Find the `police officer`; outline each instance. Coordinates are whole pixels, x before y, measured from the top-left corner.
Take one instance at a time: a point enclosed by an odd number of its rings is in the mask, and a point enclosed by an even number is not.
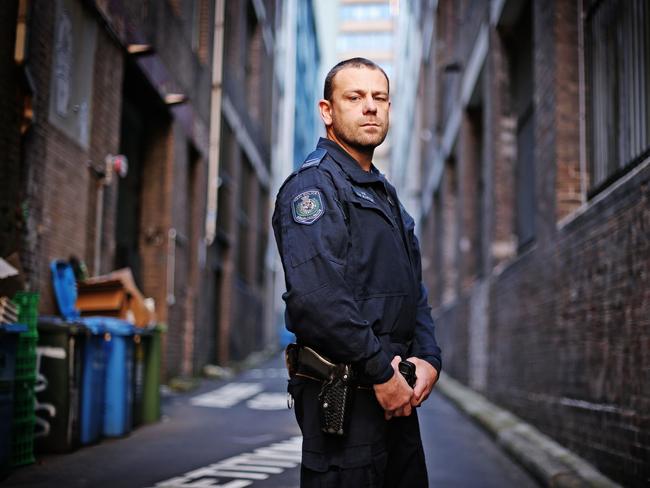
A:
[[[371,60],[355,58],[338,63],[326,76],[323,99],[319,103],[320,114],[326,128],[326,138],[320,138],[316,149],[285,182],[278,193],[273,219],[273,226],[286,277],[286,326],[295,334],[300,345],[309,347],[332,362],[352,364],[355,372],[354,396],[348,430],[343,437],[324,433],[319,426],[318,398],[322,382],[308,376],[294,375],[289,382],[289,390],[295,401],[295,413],[303,435],[301,487],[427,487],[427,474],[415,407],[428,397],[438,377],[441,366],[440,350],[436,342],[426,290],[421,281],[421,261],[413,220],[401,205],[394,188],[372,164],[374,148],[384,141],[389,125],[389,80],[384,71]],[[397,369],[402,358],[415,364],[417,381],[412,389]]]

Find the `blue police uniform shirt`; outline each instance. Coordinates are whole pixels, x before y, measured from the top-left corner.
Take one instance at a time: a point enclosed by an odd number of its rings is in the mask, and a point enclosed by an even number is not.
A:
[[[401,205],[394,188],[374,166],[367,172],[335,142],[321,138],[316,149],[299,169],[289,176],[278,192],[272,223],[285,274],[286,291],[283,295],[286,305],[285,320],[287,328],[295,334],[299,343],[312,348],[333,361],[354,363],[360,381],[372,384],[387,382],[394,374],[390,362],[395,354],[405,359],[413,355],[427,361],[440,372],[441,352],[437,344],[426,289],[422,283],[419,243],[414,233],[414,221]]]

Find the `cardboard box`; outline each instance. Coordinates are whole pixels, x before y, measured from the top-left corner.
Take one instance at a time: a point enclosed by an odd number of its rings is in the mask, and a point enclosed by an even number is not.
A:
[[[147,308],[144,297],[136,285],[130,269],[124,268],[105,275],[90,278],[78,284],[78,296],[76,305],[83,316],[94,315],[102,315],[115,317],[133,322],[136,326],[145,327],[155,322],[155,312]]]

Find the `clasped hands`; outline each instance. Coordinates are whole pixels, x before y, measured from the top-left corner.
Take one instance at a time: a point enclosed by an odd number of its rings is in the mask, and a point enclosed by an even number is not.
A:
[[[419,405],[427,399],[431,392],[437,380],[438,375],[436,370],[432,365],[425,361],[413,356],[407,359],[415,365],[417,379],[413,388],[409,387],[406,381],[399,371],[398,366],[401,360],[401,356],[395,356],[391,363],[394,373],[390,380],[381,384],[375,384],[373,387],[377,399],[384,410],[386,420],[396,417],[407,416],[411,415],[413,408]]]

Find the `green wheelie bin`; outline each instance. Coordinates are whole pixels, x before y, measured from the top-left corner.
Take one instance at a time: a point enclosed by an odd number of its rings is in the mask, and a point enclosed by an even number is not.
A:
[[[148,328],[150,333],[142,336],[142,340],[144,356],[144,379],[142,403],[142,424],[157,422],[161,416],[160,395],[160,379],[161,357],[161,335],[165,332],[166,328],[163,324],[158,324]]]

